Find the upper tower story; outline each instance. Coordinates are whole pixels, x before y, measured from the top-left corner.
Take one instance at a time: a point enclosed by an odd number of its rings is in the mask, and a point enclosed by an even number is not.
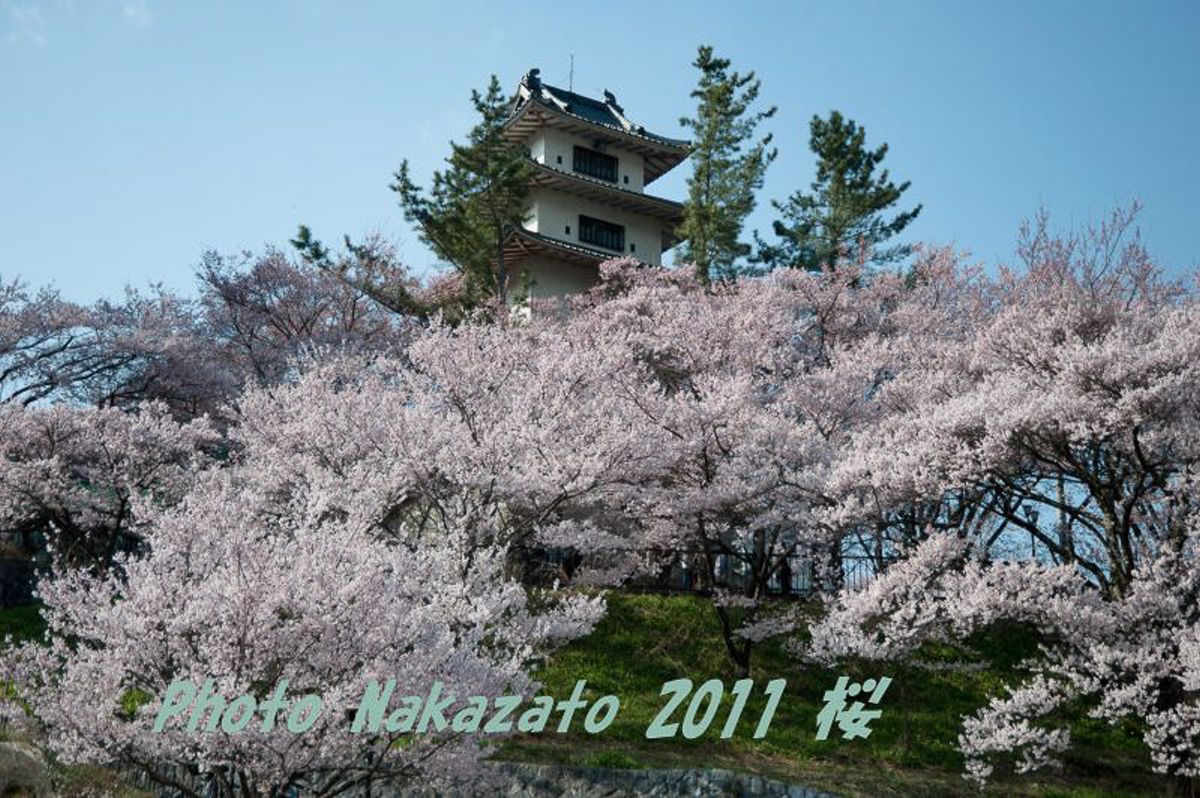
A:
[[[597,280],[599,262],[630,255],[650,265],[661,265],[663,253],[677,242],[675,230],[682,218],[682,204],[647,193],[646,186],[680,163],[689,153],[689,142],[654,134],[630,120],[612,92],[606,91],[600,100],[542,83],[537,68],[524,75],[513,97],[505,132],[508,140],[527,149],[534,166],[530,189],[531,213],[523,228],[510,235],[505,251],[511,273],[529,276],[532,296],[551,296],[585,290]]]

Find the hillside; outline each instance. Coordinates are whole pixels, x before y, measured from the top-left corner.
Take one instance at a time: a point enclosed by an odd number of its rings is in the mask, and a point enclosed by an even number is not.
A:
[[[686,676],[697,685],[710,678],[723,679],[728,689],[736,679],[725,660],[711,607],[698,597],[609,594],[607,616],[593,633],[560,651],[540,672],[545,694],[565,699],[580,678],[588,682],[588,698],[610,693],[621,697],[621,708],[611,726],[596,736],[582,733],[522,735],[505,742],[497,757],[516,761],[624,768],[655,767],[715,767],[746,771],[847,796],[946,796],[980,794],[960,776],[961,759],[955,747],[958,718],[983,705],[985,695],[1014,677],[1014,667],[1035,642],[1020,629],[1008,629],[971,642],[991,666],[882,674],[866,666],[846,669],[846,674],[860,679],[889,674],[895,680],[879,706],[883,711],[869,738],[843,742],[835,730],[827,742],[814,739],[823,692],[833,686],[839,673],[802,664],[777,644],[765,645],[756,655],[752,671],[755,688],[743,712],[743,720],[730,740],[718,739],[730,707],[728,692],[707,733],[696,739],[646,740],[644,732],[665,702],[658,694],[664,682]],[[1162,795],[1165,783],[1150,771],[1149,762],[1135,729],[1117,729],[1077,716],[1071,727],[1076,744],[1062,772],[999,779],[986,795],[1084,797],[1103,795]],[[0,635],[32,636],[41,628],[35,606],[0,611]],[[763,687],[775,678],[786,678],[787,686],[765,738],[754,741],[751,734],[765,706]],[[928,661],[949,664],[957,654],[947,651],[930,651]],[[111,783],[107,775],[86,771],[74,777]],[[673,719],[678,721],[687,705],[685,701]]]

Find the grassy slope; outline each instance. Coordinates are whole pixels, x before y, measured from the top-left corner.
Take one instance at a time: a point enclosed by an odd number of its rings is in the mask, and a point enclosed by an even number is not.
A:
[[[752,673],[757,689],[732,740],[718,739],[731,701],[727,695],[708,733],[697,739],[646,740],[643,732],[664,703],[658,694],[664,681],[687,676],[697,685],[714,676],[731,686],[735,678],[727,666],[712,607],[697,597],[611,595],[607,616],[594,633],[557,654],[540,675],[546,694],[568,697],[577,679],[587,679],[591,698],[610,692],[621,698],[621,710],[612,726],[599,735],[549,733],[517,739],[506,745],[504,756],[518,759],[620,767],[655,766],[707,766],[740,769],[802,783],[846,795],[946,795],[979,794],[960,777],[962,759],[956,749],[959,718],[981,707],[988,692],[998,690],[1018,660],[1034,649],[1033,641],[1016,630],[976,641],[976,648],[998,665],[993,670],[896,673],[849,669],[843,672],[859,679],[889,674],[893,679],[869,738],[843,742],[835,729],[828,742],[815,740],[816,718],[824,691],[833,687],[839,673],[800,665],[778,645],[764,646],[757,652]],[[1073,723],[1074,750],[1062,772],[1003,779],[987,794],[1055,796],[1126,795],[1162,795],[1164,783],[1151,774],[1148,759],[1134,730],[1116,730],[1086,719]],[[768,680],[785,677],[788,686],[766,738],[750,739],[765,701],[761,693]]]
[[[800,665],[777,645],[764,646],[756,653],[753,670],[755,689],[732,740],[718,740],[731,701],[727,695],[708,733],[697,739],[645,740],[644,731],[663,704],[658,692],[665,681],[685,676],[697,683],[719,677],[730,687],[735,679],[728,667],[711,606],[699,598],[611,595],[606,618],[592,634],[559,652],[540,674],[546,695],[569,697],[577,679],[587,680],[589,699],[611,692],[621,698],[621,710],[612,725],[600,735],[552,733],[559,715],[553,715],[547,734],[515,738],[503,746],[504,758],[610,767],[725,767],[801,783],[844,795],[907,795],[947,796],[979,793],[960,778],[961,758],[955,748],[959,717],[981,707],[988,692],[997,690],[1033,642],[1016,631],[978,641],[977,648],[996,666],[993,670],[901,673],[848,669],[844,672],[859,679],[890,674],[895,680],[880,705],[883,711],[867,740],[841,741],[835,729],[828,742],[814,740],[815,722],[824,691],[832,687],[839,673]],[[1165,785],[1153,775],[1134,729],[1115,730],[1091,720],[1073,723],[1074,749],[1063,772],[1002,780],[986,792],[991,795],[1040,796],[1162,795]],[[29,638],[43,627],[36,607],[0,610],[0,637]],[[765,739],[750,739],[765,702],[761,692],[770,678],[787,678],[787,688]],[[582,727],[582,717],[576,716],[574,728]]]
[[[21,641],[40,636],[46,627],[41,617],[39,605],[26,606],[0,609],[0,644],[7,635],[12,635],[15,641]]]

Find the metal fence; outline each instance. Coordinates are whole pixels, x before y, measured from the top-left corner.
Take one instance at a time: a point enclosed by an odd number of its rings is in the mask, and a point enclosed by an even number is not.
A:
[[[738,592],[747,589],[751,578],[749,562],[735,555],[719,554],[712,558],[712,574],[705,573],[708,558],[693,552],[655,552],[655,558],[663,563],[657,575],[637,577],[622,586],[627,590],[645,592],[707,593],[717,589]],[[803,597],[811,595],[820,587],[813,561],[803,556],[787,557],[767,580],[766,592],[769,597]],[[531,556],[530,581],[570,583],[575,570],[592,564],[572,550],[542,549]],[[872,557],[860,555],[842,555],[840,582],[826,586],[857,590],[864,588],[881,570],[880,561]],[[891,560],[886,559],[882,561],[884,569]]]

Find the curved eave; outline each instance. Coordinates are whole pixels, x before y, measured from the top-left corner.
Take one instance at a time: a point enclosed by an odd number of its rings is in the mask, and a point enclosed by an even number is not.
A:
[[[613,184],[568,172],[534,161],[534,167],[531,185],[537,187],[547,187],[601,202],[614,207],[653,217],[673,226],[683,222],[683,205],[667,199],[625,189]]]
[[[624,130],[586,120],[551,107],[536,99],[532,99],[525,102],[505,123],[505,138],[515,143],[524,142],[539,128],[553,126],[586,138],[609,142],[642,155],[644,159],[644,184],[648,184],[679,164],[689,155],[690,147],[687,142],[659,138]]]
[[[537,255],[543,255],[584,266],[596,266],[605,261],[625,257],[623,253],[600,250],[570,242],[566,242],[524,229],[519,229],[510,233],[504,244],[505,258],[515,261]]]

